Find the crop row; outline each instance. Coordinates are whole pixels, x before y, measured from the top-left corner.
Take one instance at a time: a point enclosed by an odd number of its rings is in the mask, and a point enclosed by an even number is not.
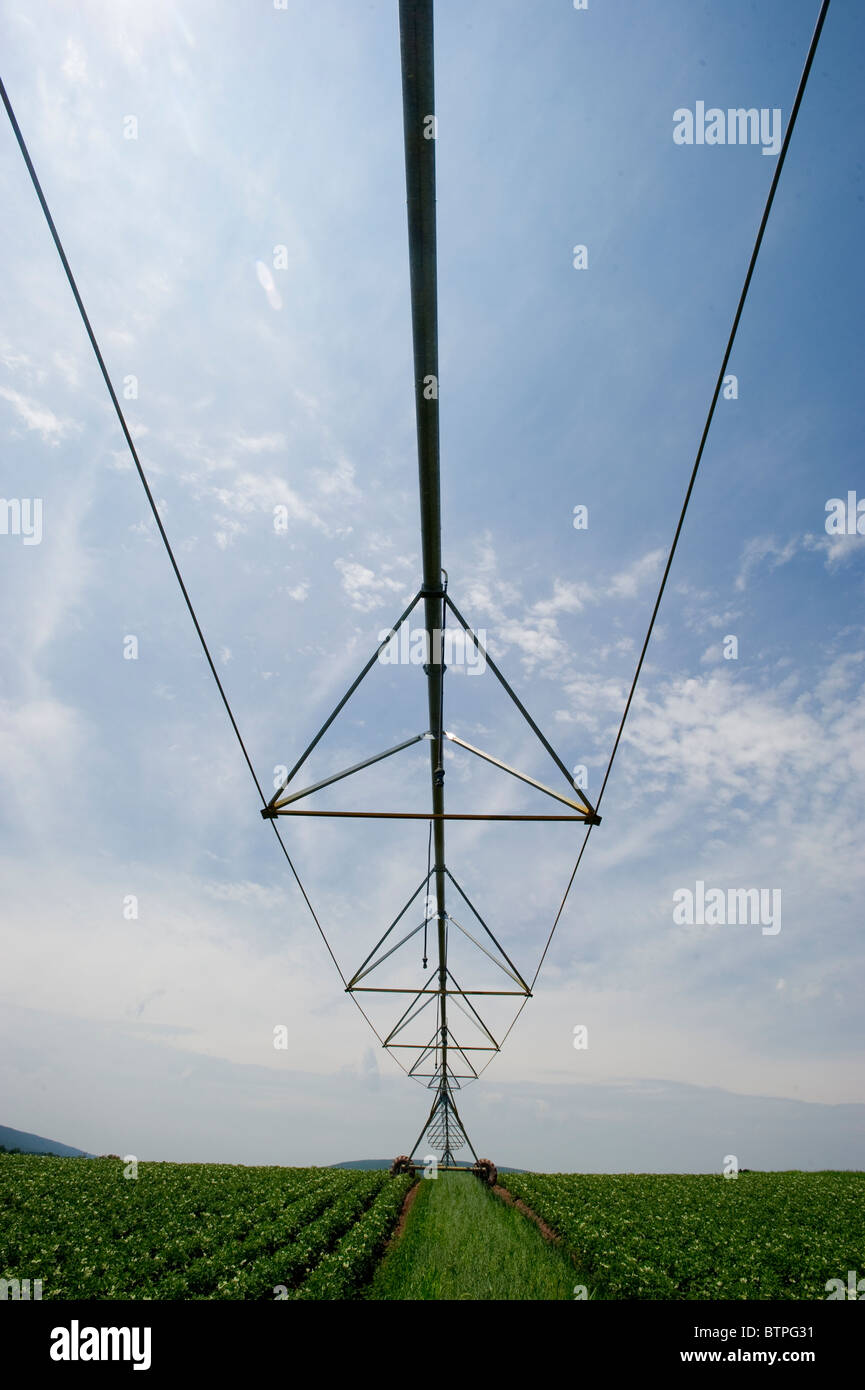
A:
[[[0,1278],[42,1279],[42,1298],[108,1299],[273,1298],[275,1285],[293,1289],[363,1214],[389,1180],[385,1173],[321,1169],[248,1168],[225,1165],[139,1164],[137,1177],[124,1177],[124,1164],[116,1160],[53,1159],[28,1156],[1,1156],[0,1161]]]
[[[507,1174],[500,1180],[552,1227],[575,1257],[592,1297],[616,1299],[825,1299],[827,1281],[838,1277],[846,1282],[848,1269],[865,1271],[862,1210],[865,1199],[865,1175],[851,1172],[740,1173],[734,1180],[719,1176]]]
[[[380,1191],[373,1204],[361,1219],[347,1231],[334,1250],[325,1256],[296,1292],[295,1298],[309,1300],[344,1300],[357,1296],[364,1285],[370,1280],[387,1241],[397,1223],[404,1200],[414,1181],[410,1174],[394,1178]]]

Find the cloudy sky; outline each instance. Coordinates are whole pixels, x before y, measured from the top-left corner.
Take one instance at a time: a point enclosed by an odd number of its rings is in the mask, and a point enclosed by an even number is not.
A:
[[[856,147],[865,16],[854,0],[834,0],[800,116],[730,366],[738,395],[721,400],[635,704],[590,844],[532,998],[500,1054],[459,1103],[476,1148],[501,1162],[542,1169],[718,1171],[729,1153],[750,1167],[865,1167],[865,1074],[862,1037],[865,774],[865,538],[826,532],[828,500],[865,495],[861,442],[862,165]],[[7,0],[1,8],[3,75],[202,625],[262,784],[293,762],[418,587],[420,566],[397,7],[391,0],[262,0],[240,6],[201,0]],[[401,1073],[347,997],[259,805],[152,519],[6,119],[1,136],[0,432],[5,525],[0,537],[1,1121],[91,1150],[176,1160],[319,1163],[404,1152],[416,1139],[431,1097]],[[817,11],[817,0],[732,0],[723,6],[600,0],[577,12],[569,0],[442,0],[435,6],[443,546],[451,593],[570,767],[583,766],[596,797],[658,585],[776,159],[757,145],[675,143],[676,109],[780,108],[785,126]],[[293,860],[346,975],[356,968],[426,873],[427,826],[291,819],[281,822]],[[449,825],[448,865],[524,974],[533,975],[580,844],[575,826]],[[310,782],[426,729],[425,678],[410,665],[377,666],[308,764]],[[446,677],[446,727],[545,781],[568,788],[487,672],[473,676],[456,661]],[[428,757],[422,744],[323,794],[322,807],[424,810],[428,802]],[[454,747],[447,759],[447,803],[456,810],[539,811],[538,795]],[[780,892],[780,928],[674,921],[674,894],[697,887]],[[393,959],[403,985],[423,982],[419,936]],[[454,958],[461,985],[486,981],[484,959],[465,944]],[[397,1017],[387,1001],[370,1009],[381,1029]]]

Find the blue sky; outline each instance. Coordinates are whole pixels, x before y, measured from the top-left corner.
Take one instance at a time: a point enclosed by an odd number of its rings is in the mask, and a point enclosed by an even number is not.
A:
[[[857,155],[862,8],[834,0],[800,115],[732,359],[739,398],[720,402],[640,687],[591,842],[533,999],[483,1080],[466,1090],[461,1109],[478,1151],[525,1168],[719,1170],[728,1152],[750,1167],[865,1166],[861,1004],[865,723],[864,540],[825,532],[827,499],[865,493],[861,446],[862,165]],[[63,5],[2,5],[3,76],[116,386],[137,378],[125,411],[195,606],[261,780],[293,761],[418,586],[420,567],[397,5],[90,3]],[[3,498],[42,499],[41,543],[0,534],[0,695],[4,1122],[93,1150],[155,1158],[307,1163],[403,1152],[419,1130],[430,1097],[403,1077],[348,1000],[267,827],[154,526],[10,129],[0,140],[4,275],[0,284],[0,428]],[[784,128],[818,8],[812,0],[700,7],[683,3],[448,3],[435,6],[443,548],[451,592],[570,767],[583,763],[596,796],[642,640],[775,164],[758,146],[677,146],[672,137],[678,107],[782,108]],[[426,871],[425,825],[284,821],[287,845],[346,971],[358,964]],[[448,863],[519,966],[533,973],[579,846],[573,827],[451,826]],[[424,676],[411,666],[376,668],[309,765],[311,780],[426,728]],[[453,668],[446,679],[447,727],[555,786],[556,771],[491,681]],[[696,885],[781,890],[782,927],[676,925],[673,894]],[[425,809],[429,775],[422,745],[324,794],[330,807]],[[454,749],[446,789],[453,809],[540,810],[529,791]],[[423,974],[414,942],[401,965],[409,984]],[[573,269],[574,245],[588,247],[588,268]]]

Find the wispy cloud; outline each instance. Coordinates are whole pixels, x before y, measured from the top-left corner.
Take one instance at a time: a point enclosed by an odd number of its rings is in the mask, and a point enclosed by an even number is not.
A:
[[[256,264],[256,273],[258,281],[264,292],[270,307],[276,311],[282,310],[283,304],[282,297],[277,288],[271,271],[264,262],[258,260]]]
[[[556,578],[553,584],[553,594],[551,598],[537,601],[532,606],[532,613],[540,618],[553,617],[559,613],[575,613],[583,611],[587,603],[596,599],[595,591],[586,583],[566,582]]]
[[[794,536],[782,543],[770,535],[752,538],[744,547],[739,570],[735,582],[736,589],[741,591],[746,589],[754,573],[764,564],[772,571],[790,563],[796,556],[805,553],[820,553],[824,555],[827,569],[832,570],[865,554],[865,537],[857,534],[821,535],[807,533],[800,536]]]
[[[607,592],[612,598],[633,598],[646,586],[659,578],[666,555],[664,549],[655,549],[645,554],[625,569],[612,576],[607,587]]]
[[[0,386],[0,397],[8,401],[18,418],[29,430],[37,432],[45,443],[55,446],[71,435],[80,431],[81,426],[73,420],[59,416],[45,406],[10,388]]]
[[[241,434],[235,434],[232,441],[234,446],[243,452],[256,454],[268,452],[279,452],[285,449],[286,445],[285,436],[279,432],[260,436],[249,436]]]
[[[72,82],[78,84],[85,83],[88,79],[87,56],[83,46],[76,38],[69,37],[66,42],[65,56],[62,65],[62,70],[65,76]]]
[[[356,561],[337,559],[334,563],[341,576],[341,586],[352,607],[361,612],[371,612],[381,607],[390,595],[405,594],[405,585],[381,572],[377,573]]]

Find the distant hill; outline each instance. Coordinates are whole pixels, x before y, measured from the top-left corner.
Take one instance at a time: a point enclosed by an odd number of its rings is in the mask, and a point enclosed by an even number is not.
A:
[[[42,1154],[71,1157],[93,1157],[89,1153],[28,1132],[23,1132],[0,1124],[0,1146],[6,1149],[17,1149],[25,1153]]]
[[[343,1162],[332,1165],[333,1168],[355,1170],[367,1170],[390,1169],[392,1160],[367,1159]],[[498,1171],[504,1173],[522,1173],[528,1171],[497,1164]],[[421,1159],[415,1159],[416,1164],[421,1167],[423,1166]]]
[[[381,1160],[377,1159],[366,1159],[338,1163],[330,1166],[337,1169],[360,1170],[370,1170],[389,1169],[393,1160],[385,1159]]]

